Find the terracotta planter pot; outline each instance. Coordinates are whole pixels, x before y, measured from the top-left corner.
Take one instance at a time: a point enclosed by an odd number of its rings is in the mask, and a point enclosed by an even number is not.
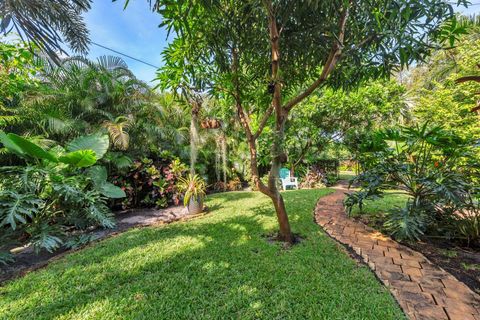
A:
[[[203,210],[203,198],[199,198],[201,197],[195,199],[191,197],[189,203],[187,207],[189,214],[191,214],[193,215],[201,213]]]
[[[200,127],[204,129],[216,129],[220,128],[221,124],[220,120],[216,119],[206,119],[202,121],[201,120]]]

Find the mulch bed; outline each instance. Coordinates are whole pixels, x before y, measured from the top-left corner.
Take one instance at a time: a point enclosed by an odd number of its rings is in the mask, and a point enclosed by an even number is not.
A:
[[[116,227],[112,229],[95,229],[86,233],[95,235],[96,241],[124,232],[129,229],[154,225],[170,223],[176,221],[194,218],[204,214],[194,215],[189,215],[184,207],[177,206],[164,209],[137,209],[115,212]],[[43,251],[36,255],[32,248],[27,248],[15,255],[15,261],[5,266],[0,264],[0,285],[7,281],[24,275],[29,272],[45,267],[51,261],[57,259],[82,248],[74,249],[69,249],[61,248],[51,253]]]
[[[417,242],[404,242],[403,244],[425,255],[429,260],[453,275],[460,281],[464,283],[474,291],[480,294],[480,248],[476,247],[464,247],[454,242],[441,239],[430,238]],[[378,230],[382,230],[382,226],[377,219],[369,219],[368,216],[355,217],[355,219]]]
[[[411,248],[424,254],[428,259],[453,275],[459,280],[464,283],[474,291],[480,294],[480,253],[479,248],[468,248],[456,246],[454,243],[438,240],[429,240],[424,242],[406,243]]]

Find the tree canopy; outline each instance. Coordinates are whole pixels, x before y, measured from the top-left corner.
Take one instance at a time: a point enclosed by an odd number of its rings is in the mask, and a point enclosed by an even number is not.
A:
[[[164,53],[165,65],[159,77],[166,87],[190,86],[228,100],[234,105],[249,144],[252,176],[259,190],[271,197],[277,212],[280,226],[280,237],[289,242],[293,240],[282,198],[276,187],[280,167],[286,160],[284,145],[285,124],[290,111],[321,86],[340,87],[352,87],[367,79],[388,76],[393,71],[417,61],[425,60],[439,37],[453,37],[458,30],[445,22],[454,17],[452,6],[444,1],[398,0],[384,0],[373,3],[341,0],[335,1],[258,1],[208,0],[175,2],[159,0],[153,2],[153,8],[163,16],[163,26],[175,34],[175,38]],[[259,177],[256,142],[273,113],[275,118],[274,133],[271,149],[271,166],[268,184],[264,185]]]

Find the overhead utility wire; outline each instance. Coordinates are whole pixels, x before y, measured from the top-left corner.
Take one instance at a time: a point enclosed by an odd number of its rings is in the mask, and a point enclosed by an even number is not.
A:
[[[137,58],[133,57],[129,55],[116,50],[97,43],[92,41],[91,42],[91,43],[97,46],[105,49],[123,56],[141,63],[147,65],[156,69],[159,69],[159,67],[150,63]],[[475,4],[470,4],[469,7],[474,6],[480,5],[480,3],[473,3]]]
[[[121,52],[105,46],[92,41],[91,42],[91,43],[97,46],[113,52],[126,57],[130,59],[134,60],[141,63],[152,67],[156,69],[159,69],[159,67],[154,65],[150,63],[137,58],[131,56]]]

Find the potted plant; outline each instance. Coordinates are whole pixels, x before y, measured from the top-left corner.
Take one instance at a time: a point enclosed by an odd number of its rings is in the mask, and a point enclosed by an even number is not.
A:
[[[205,197],[206,193],[206,185],[204,180],[200,176],[196,175],[189,174],[187,178],[180,178],[177,186],[180,191],[184,192],[184,204],[190,214],[197,214],[203,212],[203,201]]]

